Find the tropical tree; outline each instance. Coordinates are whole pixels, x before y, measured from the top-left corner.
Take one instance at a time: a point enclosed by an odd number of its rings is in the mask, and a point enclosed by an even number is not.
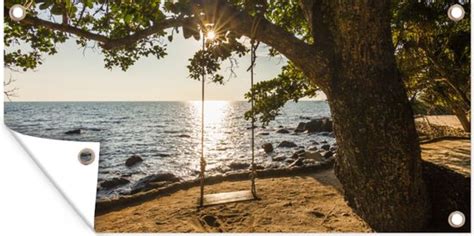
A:
[[[334,124],[334,132],[339,146],[335,169],[336,174],[343,186],[345,196],[350,205],[377,231],[419,231],[427,222],[430,207],[423,179],[419,144],[411,110],[402,80],[397,69],[391,31],[391,0],[320,1],[304,0],[182,0],[164,3],[161,8],[159,0],[39,0],[32,1],[26,18],[16,23],[5,17],[5,45],[12,50],[17,43],[31,45],[31,51],[6,50],[5,65],[27,69],[37,68],[44,56],[56,53],[57,44],[72,38],[83,48],[95,42],[103,53],[106,68],[119,67],[125,71],[141,57],[153,56],[159,59],[167,55],[163,39],[171,40],[181,30],[185,38],[201,39],[200,32],[215,31],[218,39],[208,43],[208,50],[198,51],[192,59],[189,66],[191,78],[200,79],[198,75],[205,73],[216,82],[222,82],[222,76],[217,75],[220,63],[234,55],[245,55],[248,51],[242,41],[243,36],[270,46],[272,54],[281,54],[291,62],[283,70],[276,82],[282,89],[270,85],[282,99],[295,99],[301,93],[310,94],[312,90],[319,89],[327,95]],[[6,0],[4,12],[6,17],[12,5],[24,1]],[[282,104],[267,104],[276,107]]]
[[[467,116],[470,111],[470,21],[466,20],[455,22],[446,17],[446,13],[452,2],[446,1],[435,1],[429,4],[421,4],[415,1],[399,1],[393,8],[394,16],[392,20],[394,40],[396,44],[396,58],[409,92],[413,100],[417,99],[434,106],[445,107],[456,115],[466,131],[470,131],[470,121]],[[469,19],[470,11],[469,4],[465,4],[466,19]]]

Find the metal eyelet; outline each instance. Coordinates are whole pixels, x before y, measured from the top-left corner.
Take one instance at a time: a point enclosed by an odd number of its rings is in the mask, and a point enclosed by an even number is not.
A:
[[[464,18],[465,14],[464,8],[459,4],[453,4],[448,10],[447,14],[448,16],[451,20],[456,22],[461,20]]]
[[[16,4],[12,6],[9,11],[9,15],[12,20],[17,22],[22,20],[26,17],[27,11],[27,10],[24,6],[19,4]]]
[[[79,152],[78,159],[80,163],[84,165],[88,165],[94,162],[95,158],[95,154],[93,150],[88,148],[84,148]]]
[[[462,212],[458,211],[454,211],[449,215],[448,220],[449,225],[454,228],[459,228],[463,226],[464,226],[466,220],[465,216]]]

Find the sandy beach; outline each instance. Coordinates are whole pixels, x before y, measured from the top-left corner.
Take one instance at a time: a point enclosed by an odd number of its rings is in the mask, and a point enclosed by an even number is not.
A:
[[[453,115],[427,115],[422,117],[418,117],[414,120],[417,122],[424,122],[428,121],[430,124],[438,126],[446,126],[457,129],[462,129],[462,126],[459,120]]]
[[[195,187],[188,190],[183,190],[171,195],[162,197],[139,205],[112,212],[96,217],[96,230],[100,232],[335,232],[367,232],[371,231],[368,225],[353,212],[344,201],[341,193],[342,189],[332,170],[326,170],[319,173],[309,175],[277,178],[259,179],[257,185],[260,200],[207,207],[200,210],[196,208],[199,187]],[[244,190],[249,189],[249,181],[238,181],[234,182],[227,182],[206,186],[206,192],[211,193]]]
[[[471,158],[470,139],[447,139],[445,140],[441,140],[436,142],[428,143],[421,145],[422,151],[422,158],[427,161],[432,162],[438,165],[443,166],[465,176],[470,176],[471,168]]]

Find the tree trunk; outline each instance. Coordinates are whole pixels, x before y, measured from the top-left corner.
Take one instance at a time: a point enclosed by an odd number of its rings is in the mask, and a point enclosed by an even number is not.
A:
[[[469,112],[470,108],[470,105],[466,106],[464,102],[455,101],[451,96],[450,97],[447,91],[446,91],[442,88],[440,88],[437,92],[445,102],[451,109],[452,111],[456,116],[460,122],[465,132],[470,132],[470,120],[469,120],[463,107],[467,109]]]
[[[445,100],[449,105],[450,106],[452,111],[456,116],[460,122],[465,132],[470,132],[470,122],[466,114],[466,113],[459,103],[460,102],[452,101],[454,100],[450,98],[444,93],[442,94],[445,96]]]
[[[390,1],[353,1],[349,3],[342,1],[328,1],[324,14],[333,14],[322,17],[330,30],[333,47],[324,49],[328,55],[332,55],[331,66],[331,78],[328,84],[321,86],[328,97],[334,124],[334,130],[338,146],[338,150],[335,171],[344,188],[346,200],[369,225],[377,231],[419,231],[426,225],[430,207],[422,177],[422,170],[418,137],[415,127],[413,115],[403,84],[396,67],[390,27]]]
[[[465,132],[470,132],[470,122],[466,114],[462,109],[457,106],[456,105],[453,109],[456,116],[460,122]]]

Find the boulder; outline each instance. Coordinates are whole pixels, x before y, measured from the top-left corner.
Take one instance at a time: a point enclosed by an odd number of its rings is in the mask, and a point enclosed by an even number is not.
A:
[[[282,134],[286,134],[290,133],[287,129],[281,128],[283,129],[279,129],[275,132],[278,133]]]
[[[221,173],[226,173],[232,170],[228,167],[226,166],[219,166],[217,167],[213,170]]]
[[[162,157],[170,157],[171,155],[172,154],[164,153],[158,153],[157,156]]]
[[[300,155],[296,153],[295,153],[289,158],[294,159],[298,159]]]
[[[304,129],[309,133],[320,132],[332,132],[332,121],[328,118],[322,118],[318,119],[314,119],[309,122],[307,122]]]
[[[318,147],[316,146],[312,146],[308,147],[308,150],[311,151],[317,151],[318,149]]]
[[[265,167],[261,165],[257,165],[255,166],[256,170],[261,170],[265,169]],[[251,170],[251,167],[248,169]]]
[[[329,144],[325,144],[321,146],[321,149],[328,151],[330,149],[330,145]]]
[[[312,165],[316,164],[316,161],[313,159],[304,159],[303,162],[304,165]]]
[[[249,168],[250,164],[246,163],[232,162],[234,163],[230,163],[229,166],[229,168],[233,169],[231,170],[236,170]]]
[[[143,160],[140,156],[136,155],[132,155],[131,157],[126,160],[125,164],[128,168],[129,167],[136,165],[138,163],[143,161]]]
[[[113,179],[106,180],[100,183],[100,186],[104,189],[109,189],[114,188],[118,186],[124,185],[129,183],[131,182],[127,179],[123,178],[119,178],[115,177],[117,178],[111,178]]]
[[[305,131],[305,127],[306,123],[304,122],[300,122],[295,130],[295,132],[300,133],[298,132],[303,132]]]
[[[162,173],[160,174],[154,174],[143,178],[138,181],[137,183],[141,182],[153,182],[162,181],[173,182],[177,182],[181,180],[180,178],[171,173]]]
[[[268,168],[266,169],[278,169],[282,167],[282,165],[278,163],[272,163],[266,167]]]
[[[100,131],[103,129],[97,128],[88,128],[88,130],[93,131]]]
[[[75,129],[73,130],[71,130],[64,133],[67,135],[78,135],[82,133],[82,129]]]
[[[300,155],[304,155],[305,151],[304,148],[303,150],[299,150],[295,152],[295,154]]]
[[[137,182],[132,188],[131,193],[133,194],[138,192],[145,191],[155,188],[164,186],[171,183],[180,181],[181,179],[175,176],[174,174],[170,173],[164,173],[160,174],[155,174],[142,178],[139,180]]]
[[[304,156],[306,160],[307,159],[312,159],[317,161],[321,161],[323,160],[323,156],[318,152],[306,152]]]
[[[263,136],[267,136],[271,133],[265,132],[260,132],[256,135]]]
[[[310,140],[310,143],[314,145],[320,144],[315,140]]]
[[[277,146],[283,148],[288,148],[297,147],[297,145],[293,142],[287,141],[283,141]]]
[[[321,153],[322,156],[327,159],[333,156],[334,153],[331,151],[325,151]]]
[[[271,159],[274,161],[284,161],[286,158],[286,156],[282,155],[274,157]]]
[[[264,148],[265,153],[268,153],[273,152],[273,145],[270,143],[266,143],[262,145],[263,150]]]
[[[186,134],[182,134],[177,137],[184,138],[190,138],[191,136]]]

